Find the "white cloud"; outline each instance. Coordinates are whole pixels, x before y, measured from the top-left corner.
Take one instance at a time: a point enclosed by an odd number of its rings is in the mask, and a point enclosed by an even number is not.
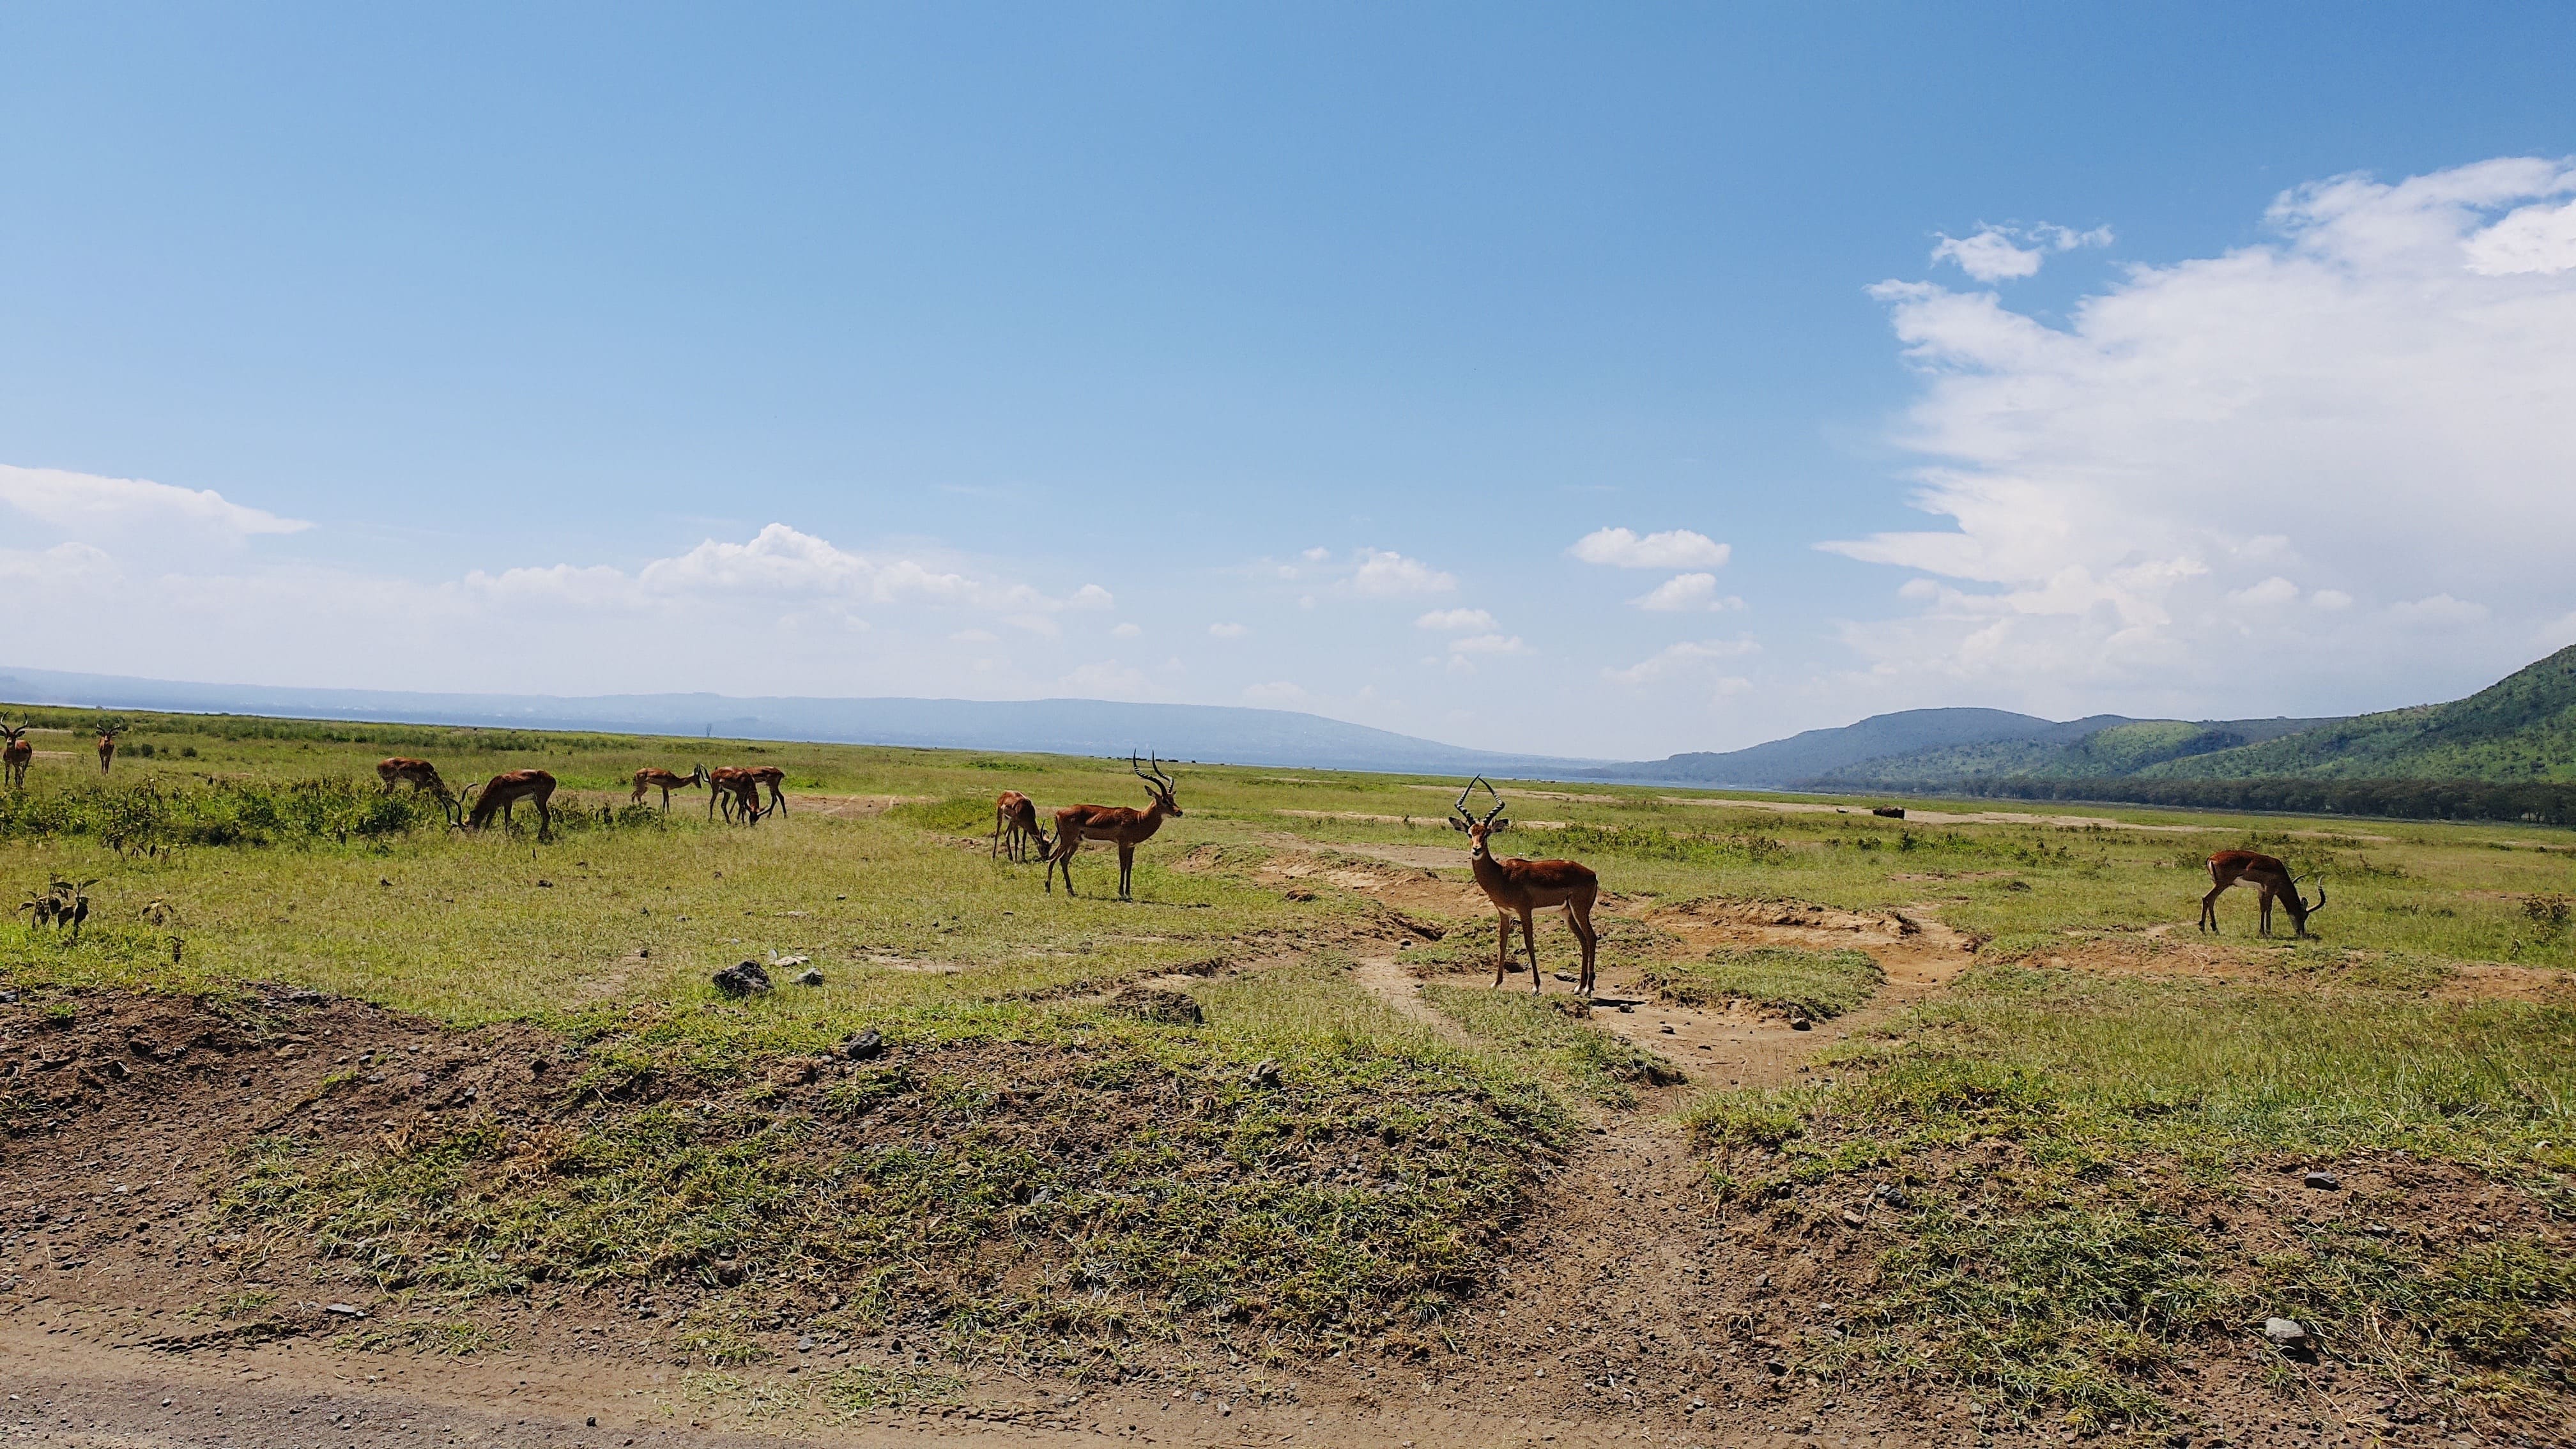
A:
[[[2114,700],[2207,710],[2348,707],[2371,671],[2439,671],[2446,688],[2513,667],[2528,630],[2565,609],[2565,541],[2576,529],[2576,269],[2551,269],[2553,226],[2532,204],[2576,192],[2576,165],[2503,159],[2385,185],[2351,176],[2291,190],[2270,209],[2277,239],[2210,258],[2133,268],[2054,327],[2004,307],[1994,295],[1898,281],[1875,288],[1925,386],[1900,439],[1925,457],[1915,502],[1953,527],[1829,543],[1831,551],[1916,572],[1913,612],[1843,630],[1876,676],[1975,683],[1979,702],[2074,714]],[[2245,671],[2240,594],[2274,594],[2300,575],[2377,579],[2383,595],[2417,600],[2391,619],[2429,626],[2479,606],[2516,627],[2432,659],[2334,596],[2273,625],[2260,676]]]
[[[1272,681],[1248,686],[1241,691],[1241,697],[1246,704],[1273,708],[1294,706],[1306,702],[1310,697],[1307,691],[1297,684],[1287,681]]]
[[[968,629],[955,632],[948,636],[953,642],[966,643],[992,643],[999,642],[999,637],[987,630],[979,629]]]
[[[2080,246],[2109,244],[2113,236],[2107,226],[2083,232],[2046,224],[2030,228],[1983,226],[1966,238],[1952,238],[1944,234],[1930,255],[1933,262],[1951,261],[1976,280],[1987,283],[2036,275],[2048,253],[2068,251]],[[2017,245],[2016,238],[2031,245]]]
[[[2488,619],[2490,612],[2483,604],[2461,600],[2444,593],[2413,601],[2396,604],[2388,611],[2393,621],[2404,626],[2452,627],[2481,623]]]
[[[1350,581],[1354,592],[1370,596],[1391,596],[1450,592],[1457,586],[1454,576],[1396,552],[1363,547],[1359,552],[1360,562]]]
[[[1743,599],[1733,596],[1719,596],[1716,592],[1717,577],[1709,572],[1679,574],[1630,602],[1637,608],[1655,612],[1718,611],[1743,607]]]
[[[1758,651],[1760,646],[1749,637],[1732,640],[1685,641],[1672,645],[1626,669],[1603,669],[1603,677],[1622,684],[1637,686],[1703,670],[1716,661],[1741,657]]]
[[[1414,623],[1420,628],[1443,631],[1462,631],[1493,630],[1496,621],[1490,613],[1481,609],[1459,608],[1426,612],[1418,617]]]
[[[1583,537],[1572,546],[1572,555],[1585,563],[1628,568],[1674,569],[1723,567],[1730,557],[1731,548],[1692,530],[1671,530],[1640,536],[1625,527],[1605,527]]]
[[[2468,241],[2465,250],[2470,270],[2484,275],[2499,276],[2520,273],[2557,273],[2576,266],[2576,201],[2557,205],[2522,206]]]
[[[1213,637],[1221,639],[1235,639],[1244,637],[1250,632],[1248,627],[1239,623],[1220,622],[1209,625],[1207,632]]]
[[[2311,594],[2310,601],[2317,608],[2329,610],[2340,610],[2348,608],[2355,602],[2353,596],[2343,591],[2331,589],[2320,589]]]
[[[2229,602],[2240,605],[2277,606],[2296,601],[2300,592],[2297,586],[2288,579],[2275,575],[2248,587],[2230,592],[2226,596]]]
[[[1110,631],[1113,637],[1124,638],[1132,638],[1140,636],[1143,631],[1139,625],[1133,622],[1121,622]]]
[[[1321,547],[1312,547],[1302,551],[1300,557],[1310,562],[1319,563],[1327,561],[1331,556],[1329,550]]]
[[[90,533],[175,526],[234,541],[252,536],[290,534],[310,529],[314,525],[231,502],[214,490],[190,490],[145,480],[107,477],[53,469],[0,465],[0,501],[57,528]]]
[[[1530,652],[1520,636],[1497,633],[1488,633],[1453,640],[1449,646],[1453,654],[1520,654]]]

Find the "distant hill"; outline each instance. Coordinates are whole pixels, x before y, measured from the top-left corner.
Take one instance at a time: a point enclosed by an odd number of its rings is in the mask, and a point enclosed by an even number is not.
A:
[[[2462,700],[2349,718],[2265,742],[2158,763],[2139,770],[2142,777],[2174,779],[2378,779],[2576,782],[2576,646],[2569,646]]]
[[[1599,761],[1481,752],[1299,712],[1235,707],[1130,703],[1077,699],[982,701],[905,698],[735,698],[702,693],[564,697],[287,688],[201,684],[29,669],[0,669],[0,697],[15,702],[95,708],[276,715],[357,721],[590,730],[1112,756],[1156,750],[1169,759],[1308,768],[1566,778],[1600,767]]]
[[[2000,778],[2063,780],[2108,779],[2135,775],[2168,762],[2207,756],[2340,722],[2332,719],[2282,718],[2220,721],[2137,720],[2113,718],[2109,725],[2090,720],[2074,721],[2045,735],[2020,740],[1942,747],[1873,759],[1801,782],[1816,788],[1938,789],[1961,781]]]
[[[1664,760],[1621,765],[1591,772],[1596,777],[1760,789],[1790,789],[1877,760],[1947,751],[2001,750],[2008,756],[2021,747],[2047,747],[2074,740],[2110,725],[2131,723],[2116,715],[2062,723],[2000,710],[1961,707],[1910,710],[1869,717],[1849,726],[1810,730],[1788,738],[1730,752],[1677,754]]]

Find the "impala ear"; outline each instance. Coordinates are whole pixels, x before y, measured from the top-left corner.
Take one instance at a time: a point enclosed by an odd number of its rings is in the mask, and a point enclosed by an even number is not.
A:
[[[1503,817],[1492,822],[1488,827],[1488,833],[1502,832],[1511,828],[1511,822],[1508,817]]]
[[[1456,831],[1463,832],[1468,831],[1470,827],[1467,821],[1452,816],[1447,822],[1450,828]]]

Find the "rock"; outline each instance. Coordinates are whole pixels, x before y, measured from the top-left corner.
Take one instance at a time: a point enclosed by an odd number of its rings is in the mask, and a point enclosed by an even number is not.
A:
[[[1812,1031],[1812,1023],[1809,1019],[1802,1017],[1793,1017],[1790,1022],[1790,1028],[1794,1031]]]
[[[326,1306],[323,1310],[326,1314],[353,1319],[363,1319],[368,1316],[364,1310],[346,1303],[333,1303]]]
[[[1198,1025],[1204,1022],[1203,1010],[1195,998],[1182,991],[1142,986],[1129,986],[1107,1004],[1110,1011],[1148,1021],[1178,1025]]]
[[[1633,1014],[1634,1010],[1634,1004],[1627,1002],[1621,1002],[1617,1009],[1624,1014]]]
[[[816,1345],[816,1340],[810,1335],[803,1335],[796,1342],[796,1350],[801,1353],[811,1352]]]
[[[857,1061],[870,1060],[882,1055],[885,1049],[882,1036],[876,1029],[869,1028],[845,1042],[838,1048],[839,1055],[848,1060]]]
[[[823,974],[818,968],[808,967],[794,978],[797,984],[809,987],[818,987],[824,984]]]
[[[2307,1330],[2296,1321],[2278,1317],[2270,1317],[2265,1320],[2263,1331],[2266,1338],[2277,1345],[2287,1348],[2304,1345],[2309,1337]]]
[[[1662,1034],[1676,1034],[1676,1028],[1670,1024],[1666,1023],[1661,1025],[1659,1029]]]
[[[1847,1226],[1856,1228],[1865,1226],[1866,1220],[1863,1214],[1851,1209],[1845,1209],[1840,1213],[1841,1221]]]
[[[1871,813],[1875,816],[1883,818],[1902,819],[1906,818],[1904,808],[1900,806],[1882,806],[1873,808]]]
[[[739,998],[772,990],[772,983],[765,969],[758,962],[746,960],[714,973],[711,980],[718,991],[728,997]]]
[[[2307,1172],[2303,1178],[2303,1183],[2307,1188],[2330,1191],[2339,1190],[2340,1186],[2339,1180],[2333,1173],[2320,1170]]]
[[[809,956],[800,953],[783,957],[773,957],[773,965],[781,969],[785,969],[805,965],[810,961]]]
[[[1277,1088],[1281,1082],[1281,1069],[1275,1059],[1264,1059],[1250,1070],[1246,1079],[1248,1085],[1265,1088]]]

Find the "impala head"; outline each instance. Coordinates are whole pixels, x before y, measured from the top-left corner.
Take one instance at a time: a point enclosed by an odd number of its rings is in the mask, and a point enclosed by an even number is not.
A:
[[[1179,818],[1184,814],[1175,800],[1176,780],[1161,769],[1158,756],[1152,757],[1150,774],[1147,765],[1139,762],[1131,755],[1131,767],[1139,778],[1145,781],[1154,803],[1164,814]]]
[[[690,783],[693,787],[706,785],[709,780],[709,771],[702,762],[695,765]]]
[[[1510,828],[1508,817],[1503,817],[1504,801],[1488,782],[1479,776],[1461,792],[1449,822],[1452,828],[1467,834],[1472,858],[1489,856],[1489,834]],[[1481,784],[1486,788],[1493,802],[1491,809],[1479,818],[1468,807],[1468,800],[1472,790]]]
[[[2306,935],[2307,920],[2326,906],[2326,893],[2320,880],[2317,896],[2313,903],[2303,901],[2294,878],[2286,895],[2282,898],[2281,903],[2290,915],[2295,934]]]
[[[10,725],[0,721],[0,743],[12,746],[19,744],[30,725]]]

